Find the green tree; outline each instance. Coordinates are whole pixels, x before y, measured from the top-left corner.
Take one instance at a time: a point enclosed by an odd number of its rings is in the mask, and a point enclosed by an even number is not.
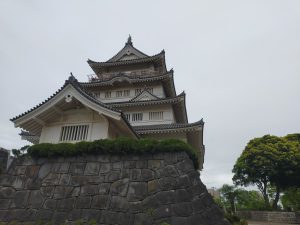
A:
[[[287,210],[300,211],[300,188],[299,188],[294,187],[290,188],[285,191],[284,192],[281,198],[281,201],[284,209]]]
[[[240,190],[239,193],[236,198],[236,206],[237,210],[261,210],[265,209],[265,206],[263,196],[257,191],[253,190],[247,191],[249,190]]]
[[[219,189],[218,190],[220,193],[221,201],[220,201],[222,205],[223,202],[223,206],[228,210],[228,206],[230,206],[229,209],[231,212],[235,214],[236,210],[235,204],[236,200],[237,197],[240,191],[241,190],[232,185],[225,184]]]
[[[236,162],[233,169],[234,177],[233,175],[233,180],[236,185],[248,186],[253,184],[257,186],[263,196],[266,208],[271,208],[268,192],[268,188],[271,186],[275,187],[276,191],[272,206],[273,209],[277,209],[280,196],[280,193],[285,189],[291,185],[294,184],[292,180],[295,176],[300,167],[299,162],[300,157],[299,152],[299,144],[295,141],[291,141],[286,138],[284,138],[268,135],[262,137],[251,139]],[[294,134],[293,138],[295,138]]]

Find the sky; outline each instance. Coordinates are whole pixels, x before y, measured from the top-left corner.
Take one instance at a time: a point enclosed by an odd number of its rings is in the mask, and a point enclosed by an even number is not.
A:
[[[177,1],[177,0],[152,1],[130,0],[126,1],[76,0],[64,1],[0,0],[0,146],[9,149],[20,147],[28,143],[19,138],[20,129],[13,126],[9,119],[22,113],[46,99],[61,87],[71,71],[79,81],[87,81],[87,75],[93,73],[86,62],[88,58],[97,61],[106,61],[118,52],[124,45],[130,33],[134,46],[148,55],[154,55],[165,49],[167,69],[174,68],[174,76],[177,93],[186,92],[189,122],[194,122],[203,118],[205,122],[204,135],[204,143],[206,147],[204,168],[201,174],[201,179],[207,187],[219,187],[225,183],[231,184],[233,165],[250,139],[268,134],[283,136],[287,134],[300,132],[300,0],[294,0],[194,0]]]

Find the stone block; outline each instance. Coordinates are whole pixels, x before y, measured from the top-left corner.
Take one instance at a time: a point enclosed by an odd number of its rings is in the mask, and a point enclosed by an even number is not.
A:
[[[177,178],[177,184],[178,188],[185,188],[191,186],[191,183],[189,179],[188,175],[184,174],[186,175],[182,175]]]
[[[43,179],[51,172],[52,164],[50,163],[46,163],[42,165],[38,173],[38,178]]]
[[[185,217],[172,217],[171,220],[171,224],[174,225],[185,225],[189,224],[189,218]]]
[[[109,183],[100,183],[99,186],[99,194],[108,194],[110,189],[111,184]]]
[[[126,196],[127,194],[129,182],[129,179],[128,178],[124,178],[126,179],[119,180],[111,184],[111,194],[113,195]]]
[[[154,172],[152,170],[146,169],[142,169],[141,172],[142,180],[145,181],[149,181],[154,179]]]
[[[129,201],[136,201],[143,200],[147,195],[147,182],[130,182],[128,192],[128,197]]]
[[[156,194],[155,196],[157,200],[159,205],[163,205],[175,203],[176,201],[176,192],[173,190],[169,190],[171,191],[162,191]]]
[[[53,186],[47,186],[45,187],[41,187],[40,189],[41,193],[44,198],[51,198],[53,195],[55,187]]]
[[[14,169],[12,174],[15,175],[24,175],[26,171],[26,166],[16,166]]]
[[[123,165],[123,163],[119,161],[117,162],[112,163],[112,169],[114,170],[118,170],[122,169]]]
[[[15,194],[16,191],[14,191],[16,190],[10,187],[2,187],[0,190],[0,199],[9,198],[14,198]]]
[[[92,197],[81,197],[81,196],[77,198],[76,208],[81,209],[85,209],[90,208],[92,199]]]
[[[110,162],[110,155],[106,154],[108,155],[98,155],[94,157],[96,157],[96,161],[105,163],[106,162]]]
[[[35,219],[35,217],[36,211],[31,209],[14,209],[13,211],[12,209],[9,215],[9,220],[11,221],[15,220],[20,221],[31,221]]]
[[[44,200],[42,195],[40,191],[41,190],[34,190],[30,192],[29,205],[30,208],[33,208],[38,209],[36,208],[41,208],[42,205]]]
[[[123,165],[124,169],[131,169],[136,168],[136,161],[124,161]]]
[[[191,202],[193,197],[192,197],[191,193],[190,193],[185,189],[177,189],[175,192],[175,198],[176,202]]]
[[[75,202],[75,198],[67,198],[65,199],[59,200],[57,207],[58,210],[63,211],[71,211],[74,207]]]
[[[170,205],[164,205],[158,208],[153,211],[153,218],[155,219],[159,219],[167,217],[170,217],[172,214],[172,209]]]
[[[159,182],[156,180],[152,180],[148,182],[148,187],[147,185],[148,193],[151,194],[155,193],[161,190],[161,188]]]
[[[60,199],[68,197],[70,197],[73,190],[73,187],[71,186],[56,186],[55,189],[53,197],[55,199]]]
[[[30,192],[28,191],[17,191],[14,198],[13,203],[13,207],[18,208],[23,208],[27,206],[27,203],[29,195]]]
[[[71,221],[77,221],[82,219],[81,214],[81,209],[73,209],[73,210],[69,212],[68,216],[68,220]]]
[[[135,217],[134,221],[134,225],[152,225],[153,223],[153,221],[151,215],[150,215],[146,213],[138,213],[140,214],[136,214]]]
[[[151,160],[148,160],[148,169],[158,169],[164,166],[164,164],[163,160],[155,159]]]
[[[142,181],[141,170],[142,169],[131,169],[130,172],[130,180],[133,181]]]
[[[68,173],[70,165],[70,163],[68,162],[63,162],[65,163],[61,163],[60,166],[59,173]]]
[[[100,216],[101,218],[101,210],[89,209],[83,209],[81,213],[81,219],[83,219],[85,221],[89,221],[94,220],[98,221],[99,219]]]
[[[31,166],[27,166],[25,174],[27,177],[33,178],[37,176],[40,168],[40,166],[34,165],[29,165]]]
[[[69,174],[61,174],[59,182],[60,185],[68,185],[70,181],[71,177],[71,175]]]
[[[97,209],[106,209],[107,207],[107,205],[109,197],[108,195],[95,195],[97,196],[93,196],[92,203],[91,207]]]
[[[51,220],[51,219],[53,215],[53,211],[51,210],[43,209],[39,209],[41,210],[38,210],[36,215],[35,217],[35,221],[43,220],[47,220],[47,221]]]
[[[101,163],[100,168],[99,174],[100,172],[100,174],[104,173],[108,173],[111,169],[111,164],[109,163]]]
[[[63,223],[67,220],[68,216],[68,213],[66,212],[65,212],[58,211],[54,212],[54,214],[52,218],[53,223],[55,224],[59,224]]]
[[[129,202],[129,207],[128,212],[131,213],[139,213],[143,212],[145,207],[143,205],[143,201],[138,201],[134,202]]]
[[[100,163],[96,162],[87,162],[84,173],[84,175],[98,175],[100,168]]]
[[[177,182],[176,178],[172,177],[163,177],[158,180],[160,185],[163,191],[164,190],[169,190],[176,189],[177,187]]]
[[[71,163],[69,171],[72,175],[83,175],[86,163]]]
[[[59,200],[50,199],[46,199],[43,205],[44,210],[45,209],[48,209],[55,210],[57,205],[57,201]]]
[[[81,187],[74,187],[72,193],[71,191],[71,196],[74,197],[78,197],[79,196],[81,191]]]
[[[58,185],[59,184],[60,174],[52,173],[49,174],[44,178],[42,182],[42,186],[54,185]]]
[[[11,186],[14,188],[18,190],[23,189],[23,188],[25,184],[24,182],[25,178],[24,176],[13,176],[15,177],[11,177]]]
[[[106,176],[106,182],[114,182],[120,179],[121,175],[121,172],[117,171],[110,171]]]
[[[109,209],[113,211],[117,211],[126,212],[128,210],[129,206],[129,202],[128,202],[126,197],[114,196],[113,195],[110,202],[110,206]]]
[[[88,195],[94,195],[99,194],[99,189],[98,185],[85,185],[81,187],[81,195],[87,196]]]
[[[0,207],[1,211],[3,209],[9,209],[10,206],[12,201],[11,199],[0,199]]]
[[[146,160],[139,160],[137,161],[136,162],[136,167],[134,168],[141,169],[147,169],[148,167],[148,161]]]
[[[191,204],[192,203],[178,203],[173,205],[172,206],[172,211],[174,216],[181,217],[187,217],[192,215],[193,213],[193,208]]]
[[[195,171],[195,169],[191,160],[190,159],[186,159],[182,161],[177,163],[178,164],[175,164],[178,171],[180,175],[182,175],[192,171]]]

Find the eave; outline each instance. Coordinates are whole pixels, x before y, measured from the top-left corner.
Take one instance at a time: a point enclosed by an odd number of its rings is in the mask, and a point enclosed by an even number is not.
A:
[[[150,76],[137,75],[133,76],[122,73],[119,73],[113,76],[109,79],[98,79],[92,82],[80,82],[81,85],[86,88],[101,87],[110,87],[115,85],[116,83],[121,84],[121,83],[128,84],[139,84],[157,82],[162,82],[163,86],[165,92],[167,97],[174,97],[176,96],[176,92],[174,82],[174,72],[175,71],[171,70],[161,75],[153,76],[154,75]]]
[[[53,118],[64,113],[60,106],[66,106],[68,103],[68,99],[69,95],[71,101],[77,101],[85,107],[99,113],[100,114],[115,121],[119,121],[120,126],[125,128],[132,136],[137,138],[138,136],[132,128],[121,111],[103,103],[96,99],[87,92],[78,82],[73,76],[70,76],[63,86],[54,94],[45,101],[22,114],[11,119],[15,126],[16,127],[20,127],[28,132],[32,135],[40,136],[41,131],[43,126],[45,126],[47,119]],[[73,98],[76,100],[72,100]]]
[[[189,132],[198,131],[202,131],[204,124],[203,119],[202,119],[199,121],[194,123],[186,124],[181,123],[165,124],[154,125],[140,126],[134,126],[133,128],[137,133],[141,135],[148,134],[155,134],[172,133]]]

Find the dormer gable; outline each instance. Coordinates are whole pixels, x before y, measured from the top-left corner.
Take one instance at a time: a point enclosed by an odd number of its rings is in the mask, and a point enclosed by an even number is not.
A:
[[[107,61],[107,62],[111,62],[122,61],[138,59],[142,58],[149,57],[149,56],[140,51],[134,47],[133,46],[132,40],[130,34],[127,41],[125,44],[124,48],[119,51],[116,55]]]
[[[152,100],[156,100],[160,99],[160,98],[156,96],[149,92],[149,91],[146,87],[142,92],[132,99],[131,98],[130,102],[147,101]]]

